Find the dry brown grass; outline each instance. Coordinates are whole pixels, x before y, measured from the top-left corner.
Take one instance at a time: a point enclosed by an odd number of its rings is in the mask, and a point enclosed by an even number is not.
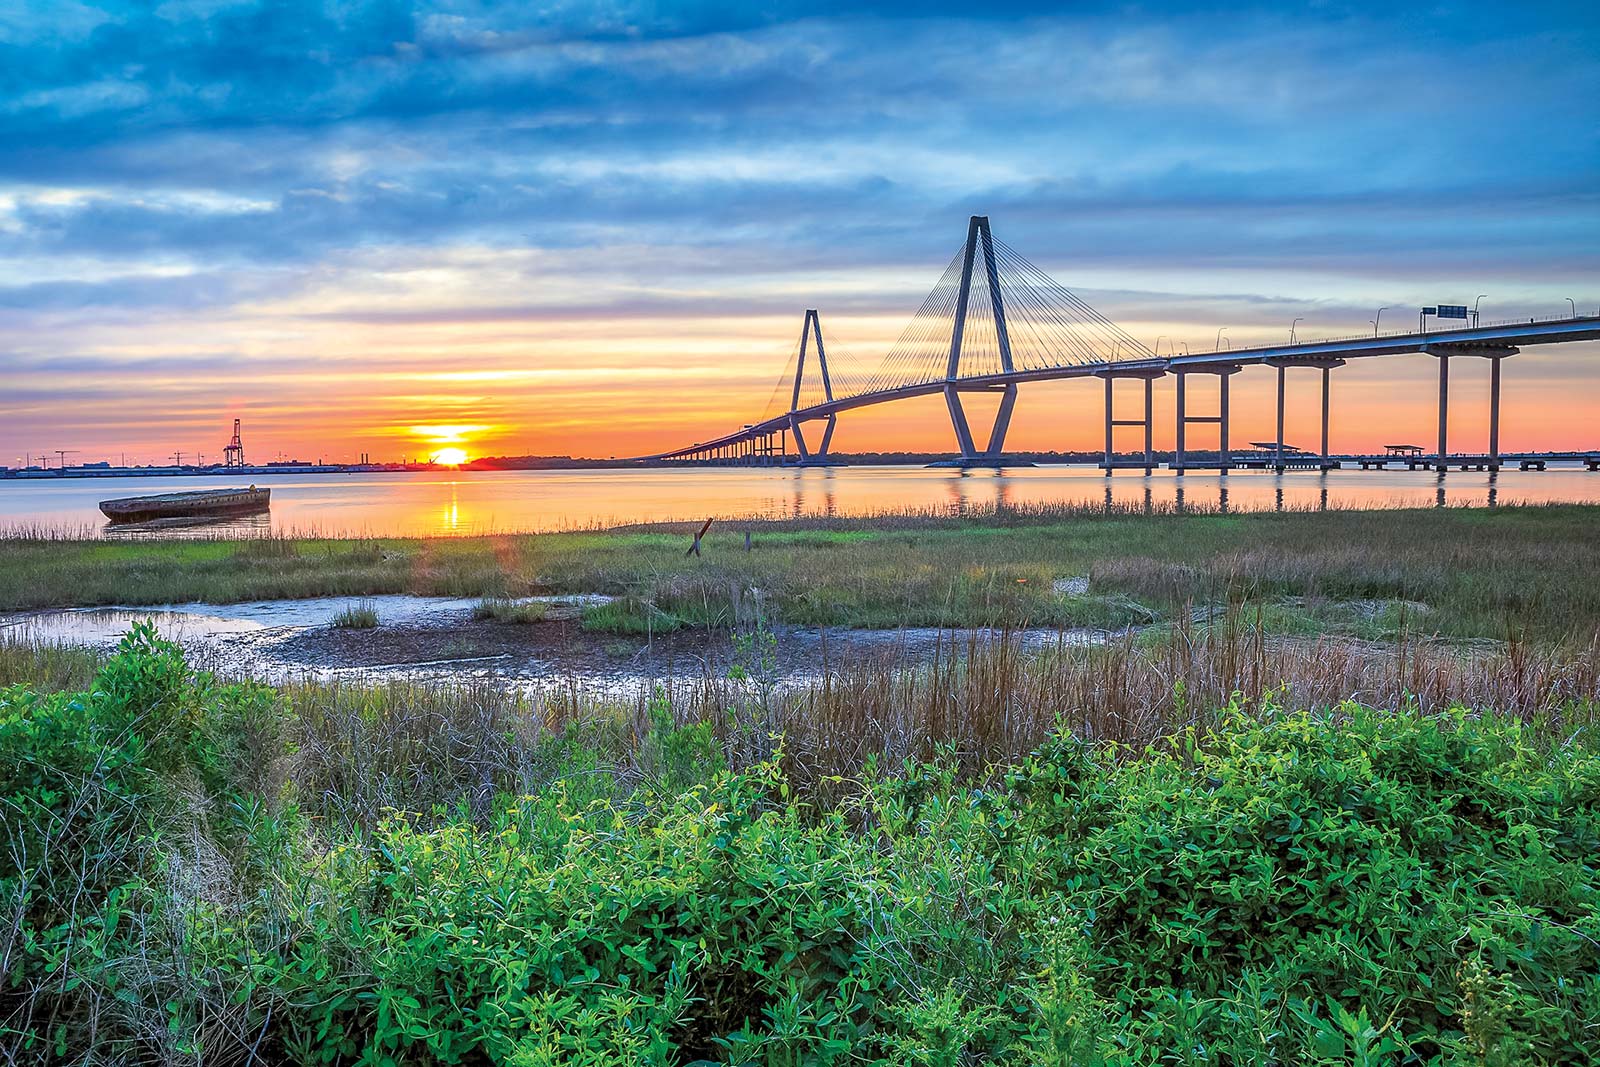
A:
[[[597,695],[573,684],[535,698],[483,683],[451,688],[399,684],[380,688],[308,682],[285,689],[299,723],[294,782],[331,817],[367,824],[386,808],[420,809],[462,803],[481,811],[497,791],[533,792],[570,770],[573,745],[593,754],[583,773],[608,775],[624,786],[637,779],[640,746],[649,731],[651,701],[664,702],[679,725],[709,721],[732,766],[770,758],[779,748],[793,788],[824,801],[846,788],[872,756],[888,766],[945,752],[973,776],[1019,759],[1060,728],[1087,739],[1140,749],[1188,727],[1207,729],[1230,703],[1333,710],[1345,702],[1426,712],[1453,705],[1513,713],[1555,741],[1592,726],[1600,699],[1600,639],[1558,650],[1515,642],[1463,645],[1408,638],[1386,644],[1339,638],[1277,639],[1235,616],[1209,627],[1185,626],[1150,644],[1128,639],[1099,647],[1063,645],[1040,652],[1024,651],[1017,636],[965,634],[945,642],[931,662],[899,663],[867,658],[834,663],[808,684],[782,689],[705,674],[668,680],[627,697]]]
[[[452,686],[305,681],[283,685],[292,758],[277,774],[304,806],[341,825],[370,826],[388,810],[427,812],[440,805],[484,813],[498,792],[532,793],[575,774],[604,777],[625,790],[641,778],[640,758],[655,705],[665,705],[676,724],[710,723],[730,765],[745,766],[779,752],[795,791],[825,801],[848,789],[871,757],[888,766],[942,752],[974,777],[1020,758],[1060,728],[1087,739],[1141,749],[1188,727],[1207,729],[1230,703],[1333,710],[1345,702],[1426,712],[1453,705],[1514,713],[1555,743],[1593,725],[1600,702],[1600,636],[1558,647],[1512,642],[1451,643],[1408,635],[1386,643],[1335,637],[1275,637],[1237,610],[1208,625],[1185,623],[1155,638],[1130,636],[1101,647],[1068,644],[1025,652],[1017,634],[965,632],[945,639],[931,660],[831,659],[809,683],[783,688],[710,674],[670,678],[625,696],[596,692],[575,680],[534,695],[487,680]],[[79,686],[94,660],[86,655],[0,645],[0,680]]]

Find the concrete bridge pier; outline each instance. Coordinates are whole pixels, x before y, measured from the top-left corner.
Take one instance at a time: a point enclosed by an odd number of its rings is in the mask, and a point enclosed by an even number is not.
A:
[[[1449,361],[1452,356],[1472,356],[1490,359],[1490,408],[1487,467],[1489,471],[1498,471],[1502,465],[1499,444],[1499,426],[1501,379],[1501,361],[1506,357],[1517,354],[1519,349],[1510,345],[1497,345],[1457,343],[1423,345],[1419,351],[1437,357],[1439,364],[1438,438],[1434,467],[1441,476],[1448,471],[1449,455],[1447,447],[1449,388]]]
[[[1153,455],[1153,384],[1155,379],[1166,375],[1164,370],[1155,368],[1117,369],[1113,368],[1097,373],[1104,380],[1105,400],[1105,445],[1102,465],[1106,476],[1110,477],[1115,467],[1114,430],[1120,426],[1137,426],[1143,428],[1144,450],[1143,470],[1148,476],[1155,467]],[[1115,419],[1114,382],[1117,378],[1142,379],[1144,384],[1143,419]]]
[[[985,448],[980,452],[977,448],[960,396],[960,389],[954,384],[947,384],[943,391],[960,455],[959,464],[997,464],[1003,454],[1005,440],[1019,389],[1014,382],[997,388],[985,386],[982,391],[999,391],[1001,397]]]
[[[1448,423],[1449,373],[1449,354],[1438,356],[1439,380],[1438,418],[1437,472],[1442,475],[1448,471],[1447,428]]]
[[[1182,365],[1171,368],[1176,377],[1176,447],[1172,469],[1180,476],[1188,467],[1186,444],[1186,427],[1190,424],[1216,424],[1219,428],[1219,469],[1225,476],[1231,465],[1231,453],[1229,445],[1229,379],[1242,368],[1234,364],[1206,364],[1202,365]],[[1220,377],[1219,407],[1217,416],[1192,416],[1187,413],[1186,376],[1194,373],[1214,374]]]
[[[793,437],[800,465],[822,465],[826,463],[837,420],[836,413],[825,416],[825,428],[815,453],[808,446],[801,428],[801,422],[796,416],[790,415],[789,429]]]
[[[1274,469],[1280,473],[1287,469],[1284,458],[1286,374],[1287,369],[1298,367],[1321,369],[1321,409],[1320,468],[1325,471],[1332,468],[1329,451],[1330,403],[1331,370],[1346,365],[1343,359],[1288,356],[1264,360],[1265,364],[1277,370],[1276,429],[1274,456]]]

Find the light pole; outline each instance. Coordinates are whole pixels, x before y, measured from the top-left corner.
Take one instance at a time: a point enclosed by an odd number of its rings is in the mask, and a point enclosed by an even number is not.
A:
[[[1570,297],[1565,299],[1567,299],[1571,308],[1571,318],[1576,318],[1577,317],[1575,301]]]
[[[1155,356],[1159,359],[1159,347],[1162,340],[1165,339],[1166,335],[1158,335],[1158,337],[1155,346]]]
[[[1378,309],[1374,320],[1370,320],[1374,327],[1374,337],[1378,336],[1379,325],[1381,322],[1381,315],[1383,310],[1389,309],[1389,306],[1383,306]]]
[[[1184,355],[1187,356],[1190,354],[1186,341],[1182,342],[1182,344]]]
[[[1222,335],[1228,327],[1223,327],[1218,330],[1216,342],[1214,347],[1214,351],[1220,351],[1220,345],[1222,341]]]
[[[1479,303],[1486,294],[1479,294],[1475,300],[1472,311],[1474,329],[1479,325]]]
[[[1290,344],[1298,344],[1296,333],[1296,329],[1298,322],[1303,321],[1303,317],[1298,317],[1293,320],[1291,325],[1290,340]]]

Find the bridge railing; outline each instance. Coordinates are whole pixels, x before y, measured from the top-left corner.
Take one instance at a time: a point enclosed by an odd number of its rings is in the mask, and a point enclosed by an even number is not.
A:
[[[1426,335],[1409,329],[1339,336],[1335,337],[1297,338],[1291,342],[1287,342],[1284,347],[1342,343],[1366,340],[1396,339]],[[1467,329],[1505,327],[1572,322],[1600,317],[1580,314],[1506,319],[1478,323]],[[1432,332],[1445,332],[1450,327]],[[1263,347],[1280,347],[1276,346],[1258,346]]]

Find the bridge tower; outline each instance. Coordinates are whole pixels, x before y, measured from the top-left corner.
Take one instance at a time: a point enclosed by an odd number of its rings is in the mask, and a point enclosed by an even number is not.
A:
[[[984,290],[990,303],[995,338],[1003,374],[1013,373],[1014,366],[990,224],[987,216],[970,216],[947,364],[944,394],[963,463],[993,463],[1001,456],[1017,393],[1017,384],[991,385],[960,385],[962,348],[971,300],[974,270],[981,255],[985,283]],[[1000,392],[1001,399],[985,449],[980,453],[977,448],[960,397],[960,391]]]
[[[838,416],[832,412],[825,417],[826,426],[815,452],[809,448],[801,428],[801,422],[796,413],[801,407],[801,397],[808,348],[814,343],[819,374],[826,402],[832,403],[834,398],[818,311],[814,309],[806,309],[792,389],[789,423],[801,464],[825,464]]]

